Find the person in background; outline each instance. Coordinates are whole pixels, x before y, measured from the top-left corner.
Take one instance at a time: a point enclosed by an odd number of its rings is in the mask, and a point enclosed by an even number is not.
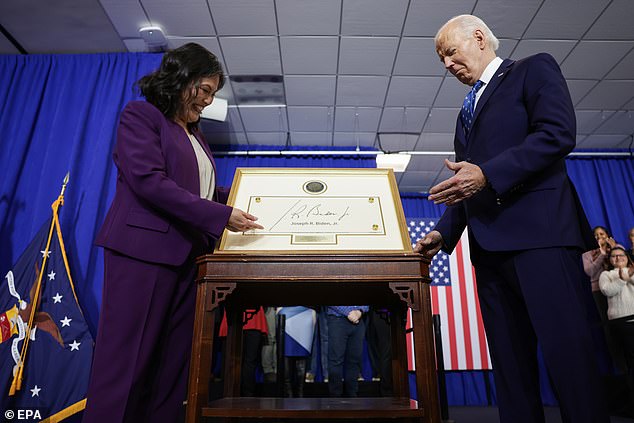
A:
[[[300,398],[304,396],[304,388],[306,373],[306,364],[310,357],[313,343],[316,321],[316,313],[314,309],[301,306],[295,306],[291,307],[282,307],[277,310],[278,315],[284,316],[284,349],[283,353],[284,359],[284,396]]]
[[[209,252],[224,230],[245,231],[261,228],[255,216],[224,204],[228,193],[216,188],[215,167],[210,150],[198,128],[201,111],[213,101],[215,93],[224,85],[224,75],[216,56],[198,44],[190,43],[164,54],[159,69],[138,80],[137,86],[147,101],[132,101],[126,105],[120,116],[113,159],[117,169],[116,190],[113,201],[95,242],[104,248],[104,280],[102,305],[83,422],[177,422],[182,420],[191,350],[196,291],[194,280],[196,256]]]
[[[328,383],[328,332],[327,313],[325,307],[319,306],[317,309],[317,323],[313,341],[310,363],[310,368],[306,375],[306,383],[314,383],[319,372],[318,369],[321,365],[321,375],[324,383]]]
[[[256,390],[256,372],[261,354],[261,348],[268,333],[268,327],[263,307],[256,309],[248,309],[243,312],[242,343],[241,376],[240,394],[244,397],[251,397],[255,396]],[[218,335],[221,338],[226,338],[228,329],[226,313],[224,312]]]
[[[625,356],[628,372],[628,381],[630,392],[634,395],[634,265],[623,247],[617,245],[610,250],[609,257],[609,263],[606,270],[602,272],[599,278],[600,291],[606,296],[608,305],[607,314],[615,338],[622,346]]]
[[[589,276],[594,300],[598,310],[600,318],[603,323],[607,323],[607,300],[600,290],[599,285],[599,278],[601,274],[606,268],[608,264],[608,257],[610,250],[617,244],[611,236],[606,228],[602,226],[596,226],[592,231],[599,247],[583,253],[582,258],[585,273]],[[604,330],[607,342],[614,359],[619,356],[615,354],[615,349],[612,342],[610,332],[608,327],[604,325]]]
[[[391,339],[390,316],[388,310],[371,307],[369,311],[365,316],[366,320],[366,338],[369,356],[373,372],[373,380],[379,379],[379,388],[381,396],[391,396],[393,392],[392,375],[392,348]]]
[[[628,236],[630,244],[630,248],[626,251],[630,259],[630,260],[634,261],[634,227],[632,227],[629,231]]]
[[[261,357],[262,369],[264,373],[264,383],[275,383],[277,379],[277,355],[276,332],[276,307],[268,306],[264,310],[267,325],[268,333],[262,348]]]
[[[575,146],[576,123],[574,110],[566,82],[556,61],[551,55],[541,53],[518,60],[503,60],[495,55],[500,41],[483,21],[471,14],[451,18],[435,36],[436,51],[446,70],[470,88],[457,119],[454,140],[456,162],[445,160],[446,167],[455,174],[430,189],[429,200],[448,206],[434,229],[417,242],[415,249],[431,259],[440,249],[450,254],[466,228],[469,236],[471,259],[476,272],[478,294],[492,360],[501,423],[543,423],[545,419],[539,384],[537,353],[539,344],[556,392],[563,421],[578,423],[602,423],[609,422],[588,311],[591,294],[581,260],[581,253],[596,246],[585,214],[566,170],[565,157]]]
[[[607,265],[607,260],[610,249],[616,245],[615,241],[609,234],[608,230],[602,226],[596,226],[593,230],[594,237],[597,242],[598,248],[587,251],[582,255],[583,264],[585,273],[590,277],[592,289],[598,307],[601,312],[602,316],[606,316],[607,304],[604,296],[601,294],[598,283],[599,277],[605,269]]]
[[[365,335],[365,325],[362,319],[362,314],[368,311],[368,306],[327,306],[326,310],[328,325],[328,367],[329,377],[328,388],[331,397],[341,397],[344,393],[344,384],[346,397],[356,397],[358,393],[358,377],[361,372],[361,364],[363,353],[363,343]]]

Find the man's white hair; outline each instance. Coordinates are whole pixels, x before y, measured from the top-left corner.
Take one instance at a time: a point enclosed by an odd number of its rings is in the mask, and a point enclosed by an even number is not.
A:
[[[496,52],[499,46],[499,41],[497,38],[483,20],[473,15],[468,15],[466,14],[453,17],[439,29],[435,37],[435,42],[437,45],[439,36],[449,25],[456,25],[460,30],[464,32],[465,36],[469,37],[473,34],[475,30],[480,29],[485,36],[490,47]]]

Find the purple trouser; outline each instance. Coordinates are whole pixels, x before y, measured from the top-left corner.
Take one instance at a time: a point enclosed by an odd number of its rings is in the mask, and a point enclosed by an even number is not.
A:
[[[190,261],[179,267],[144,262],[104,249],[105,264],[103,298],[86,406],[82,423],[153,422],[177,422],[183,420],[192,337],[196,291],[193,279],[194,267]]]

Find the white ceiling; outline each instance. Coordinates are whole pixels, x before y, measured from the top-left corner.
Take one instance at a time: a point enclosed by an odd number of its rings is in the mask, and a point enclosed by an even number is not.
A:
[[[56,0],[3,0],[0,4],[0,24],[4,30],[0,38],[0,54],[20,54],[20,47],[28,53],[85,53],[147,50],[137,30],[149,24],[163,27],[171,49],[190,41],[200,42],[219,56],[228,75],[282,75],[286,107],[230,108],[227,123],[205,123],[204,128],[212,145],[225,143],[309,146],[378,146],[379,139],[384,150],[451,151],[456,116],[467,88],[446,73],[434,52],[433,35],[446,20],[458,14],[473,13],[483,18],[500,39],[500,57],[520,58],[538,52],[549,52],[557,59],[568,82],[577,113],[578,125],[578,148],[614,149],[631,147],[634,131],[634,10],[633,0],[205,0]],[[425,191],[448,174],[441,168],[444,155],[428,156],[413,156],[407,171],[398,175],[400,191]],[[240,84],[229,82],[220,94],[234,106]],[[261,91],[276,90],[275,85],[261,82]]]

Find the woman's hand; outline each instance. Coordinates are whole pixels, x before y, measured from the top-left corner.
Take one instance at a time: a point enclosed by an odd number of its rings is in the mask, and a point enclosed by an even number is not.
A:
[[[229,218],[229,220],[226,226],[227,229],[233,232],[244,232],[248,230],[255,229],[264,229],[263,227],[255,222],[258,218],[237,208],[233,208],[232,212]]]
[[[619,268],[619,276],[621,280],[627,281],[631,279],[634,274],[634,267],[629,267]]]

